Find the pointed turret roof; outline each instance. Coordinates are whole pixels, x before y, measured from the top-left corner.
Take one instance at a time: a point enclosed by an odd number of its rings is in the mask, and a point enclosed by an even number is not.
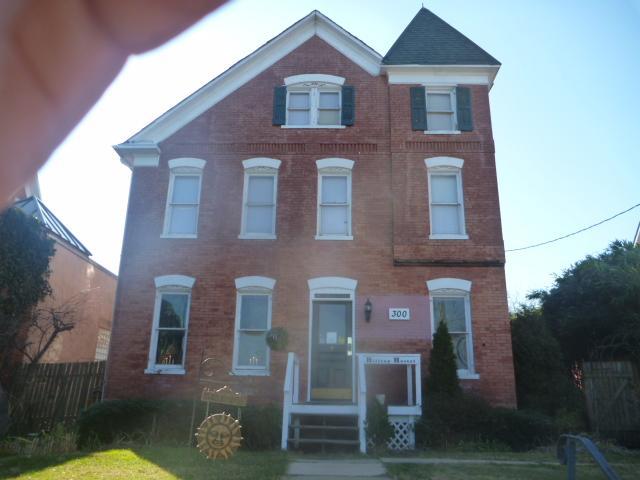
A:
[[[390,49],[383,59],[382,63],[388,65],[499,65],[501,63],[457,30],[430,11],[423,7],[419,11]]]

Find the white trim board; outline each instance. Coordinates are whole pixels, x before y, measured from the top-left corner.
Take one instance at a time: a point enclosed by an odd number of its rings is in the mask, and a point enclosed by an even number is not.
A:
[[[387,74],[389,84],[421,84],[427,86],[456,85],[487,85],[490,89],[493,85],[496,76],[500,67],[496,66],[474,65],[386,65],[382,66],[383,72]]]
[[[134,149],[136,144],[157,145],[275,63],[287,55],[314,36],[319,37],[373,76],[379,75],[382,56],[321,13],[315,10],[275,37],[163,114],[122,144],[114,147],[119,154],[124,145]]]

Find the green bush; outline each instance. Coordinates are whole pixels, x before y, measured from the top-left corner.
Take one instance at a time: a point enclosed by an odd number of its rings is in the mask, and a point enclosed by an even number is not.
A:
[[[282,427],[282,409],[273,404],[264,406],[249,406],[242,409],[242,415],[241,420],[243,441],[242,445],[249,450],[266,450],[280,447]]]
[[[539,411],[547,415],[556,416],[569,412],[575,414],[579,423],[583,424],[586,411],[584,396],[571,379],[558,342],[546,324],[540,309],[521,304],[511,316],[511,327],[518,408]]]
[[[447,326],[444,316],[444,311],[441,307],[439,324],[433,338],[433,346],[430,354],[428,384],[429,392],[442,393],[450,395],[457,395],[460,391],[460,386],[457,371],[456,359],[454,353],[452,339]]]
[[[192,400],[151,400],[130,399],[107,401],[94,405],[82,412],[78,420],[78,447],[84,448],[126,440],[137,442],[148,442],[184,444],[188,442],[193,406]],[[272,404],[267,406],[248,406],[242,408],[241,418],[243,442],[243,447],[252,450],[260,450],[274,448],[280,445],[281,429],[281,410]],[[197,401],[194,432],[206,416],[206,404]],[[209,413],[226,412],[237,418],[237,408],[211,404]]]
[[[149,400],[136,399],[134,400],[111,400],[95,404],[82,412],[77,420],[78,434],[77,440],[79,448],[84,448],[96,444],[108,444],[113,442],[124,435],[129,436],[134,435],[138,432],[145,432],[150,433],[152,424],[153,415],[160,410],[161,402]]]
[[[422,447],[448,448],[464,443],[474,443],[503,445],[517,451],[529,449],[537,445],[553,441],[556,433],[552,420],[543,414],[492,407],[483,399],[467,394],[452,396],[441,394],[429,394],[425,399],[422,418],[416,426],[416,440]]]
[[[367,408],[366,430],[367,438],[374,443],[375,446],[380,447],[385,446],[387,442],[395,433],[395,429],[389,422],[387,408],[378,401],[375,400],[370,402]]]

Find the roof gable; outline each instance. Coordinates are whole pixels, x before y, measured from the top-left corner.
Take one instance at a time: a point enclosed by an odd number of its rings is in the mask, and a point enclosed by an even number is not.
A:
[[[390,49],[381,62],[386,65],[501,65],[497,60],[457,30],[430,11],[423,7],[419,11]]]
[[[316,35],[372,75],[379,75],[382,56],[370,47],[315,9],[309,14],[249,55],[238,62],[162,115],[122,144],[114,147],[120,153],[128,152],[136,143],[141,146],[158,144],[170,136],[262,72],[290,53],[312,37]]]

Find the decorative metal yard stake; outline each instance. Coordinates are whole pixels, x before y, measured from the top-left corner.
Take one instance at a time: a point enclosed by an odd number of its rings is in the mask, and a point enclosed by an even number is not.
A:
[[[189,444],[191,444],[195,422],[197,400],[206,402],[206,417],[197,430],[195,436],[197,440],[197,446],[200,452],[210,459],[222,458],[227,459],[234,454],[240,446],[242,441],[240,420],[241,414],[241,407],[247,406],[247,395],[236,392],[225,381],[212,380],[214,373],[222,367],[221,362],[211,358],[204,359],[204,353],[201,358],[196,389],[193,402]],[[218,405],[233,406],[237,407],[237,419],[225,412],[209,415],[211,403]]]
[[[219,457],[226,459],[233,455],[240,445],[242,439],[240,422],[229,415],[225,413],[219,413],[210,416],[205,419],[200,426],[196,434],[197,440],[197,446],[200,452],[210,459],[215,459]]]

